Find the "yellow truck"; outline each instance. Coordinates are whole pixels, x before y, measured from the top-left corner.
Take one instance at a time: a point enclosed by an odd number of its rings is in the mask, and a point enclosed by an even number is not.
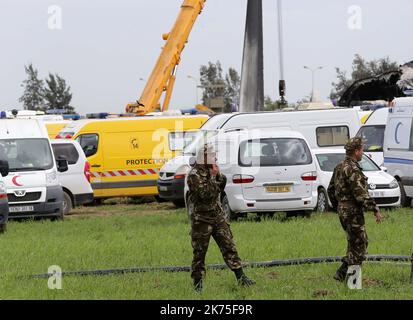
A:
[[[208,119],[208,115],[196,115],[192,116],[148,116],[124,118],[78,120],[65,126],[59,134],[61,138],[69,138],[77,140],[83,148],[89,163],[92,176],[91,182],[95,198],[103,198],[129,196],[158,195],[157,182],[159,171],[163,164],[180,153],[186,143],[190,142],[196,132]]]
[[[60,121],[50,121],[44,122],[50,139],[55,139],[61,130],[68,124],[72,122],[73,121],[67,120],[64,120]]]

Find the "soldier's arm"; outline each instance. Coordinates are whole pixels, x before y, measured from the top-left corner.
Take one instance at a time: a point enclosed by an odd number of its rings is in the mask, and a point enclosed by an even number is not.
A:
[[[227,181],[227,179],[225,175],[221,173],[219,173],[216,178],[216,180],[218,183],[220,189],[222,192],[225,188]]]
[[[353,170],[353,171],[348,173],[351,188],[353,191],[354,197],[356,201],[359,205],[363,206],[364,210],[371,211],[377,212],[377,206],[374,200],[370,195],[363,181],[365,179],[361,171],[357,170]]]
[[[188,187],[190,192],[198,199],[202,201],[208,201],[213,198],[213,190],[211,190],[211,186],[212,184],[207,181],[199,176],[195,174],[189,174],[187,180]]]
[[[337,170],[335,167],[333,174],[332,179],[331,177],[330,183],[327,190],[328,196],[332,204],[333,209],[336,209],[338,205],[338,202],[336,198],[335,192],[336,192],[335,188],[335,184],[334,182],[336,178],[337,174]]]

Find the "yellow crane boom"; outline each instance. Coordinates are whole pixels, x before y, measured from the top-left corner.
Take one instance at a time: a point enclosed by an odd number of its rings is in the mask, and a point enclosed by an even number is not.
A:
[[[164,91],[165,95],[161,111],[165,111],[168,109],[176,77],[176,69],[180,61],[180,57],[194,25],[205,4],[206,0],[184,0],[180,12],[174,25],[170,33],[164,34],[163,38],[166,42],[154,68],[148,80],[140,98],[137,102],[128,104],[126,108],[126,113],[134,113],[138,115],[144,115],[157,109],[160,107],[160,99]]]

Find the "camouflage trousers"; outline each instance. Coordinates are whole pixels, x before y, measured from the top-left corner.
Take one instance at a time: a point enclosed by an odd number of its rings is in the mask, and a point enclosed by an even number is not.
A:
[[[368,238],[365,227],[365,222],[363,210],[357,207],[351,206],[346,206],[338,205],[338,213],[341,224],[346,234],[348,243],[346,256],[341,260],[349,265],[361,265],[366,258],[368,243]]]
[[[195,280],[201,280],[205,275],[205,258],[208,248],[211,236],[213,237],[219,247],[225,262],[232,271],[242,267],[241,260],[238,254],[229,225],[224,219],[218,219],[220,220],[213,223],[209,223],[201,221],[192,221],[191,236],[193,251],[193,257],[191,278]]]

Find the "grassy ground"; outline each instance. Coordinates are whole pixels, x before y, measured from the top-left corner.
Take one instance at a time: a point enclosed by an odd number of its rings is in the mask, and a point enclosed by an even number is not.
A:
[[[250,288],[237,287],[233,274],[228,270],[220,271],[208,271],[204,291],[200,296],[192,291],[189,273],[150,273],[107,276],[63,277],[62,290],[49,290],[46,279],[36,279],[24,276],[39,273],[46,273],[50,265],[58,265],[65,271],[135,267],[186,265],[191,263],[192,253],[189,236],[189,225],[184,210],[176,210],[169,204],[155,204],[128,205],[122,204],[78,209],[75,214],[60,222],[41,221],[11,222],[7,233],[0,237],[0,299],[413,299],[413,284],[409,284],[410,266],[405,264],[367,263],[363,266],[364,288],[359,291],[351,291],[331,278],[338,264],[328,264],[256,269],[246,269],[247,274],[257,281],[257,285]],[[244,261],[267,261],[277,259],[319,256],[344,255],[346,243],[336,215],[331,214],[317,215],[309,219],[299,218],[284,221],[279,219],[256,221],[249,219],[231,224],[240,255]],[[384,254],[411,255],[413,248],[413,210],[398,210],[386,213],[388,217],[382,225],[375,225],[373,217],[369,213],[366,224],[370,240],[369,254]],[[222,263],[222,258],[216,245],[212,240],[207,257],[207,264]]]

